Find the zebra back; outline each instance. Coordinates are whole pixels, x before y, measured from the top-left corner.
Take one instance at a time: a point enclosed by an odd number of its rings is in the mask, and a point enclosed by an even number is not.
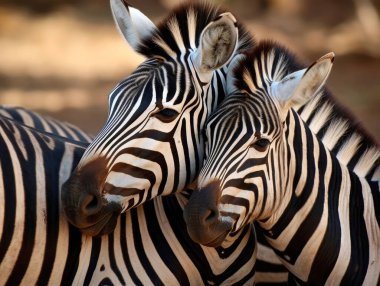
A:
[[[14,120],[25,125],[36,129],[37,130],[42,131],[77,141],[90,143],[92,139],[91,137],[79,128],[67,122],[63,122],[50,117],[45,115],[42,115],[38,113],[22,107],[16,107],[12,106],[0,105],[0,115]]]

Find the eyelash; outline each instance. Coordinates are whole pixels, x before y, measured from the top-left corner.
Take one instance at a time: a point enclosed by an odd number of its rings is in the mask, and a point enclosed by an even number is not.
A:
[[[264,138],[260,138],[253,142],[254,143],[250,146],[252,147],[256,150],[260,152],[262,152],[266,151],[268,147],[269,147],[271,142],[268,139]]]
[[[167,123],[171,122],[176,119],[179,114],[176,110],[168,108],[163,108],[156,112],[157,113],[152,114],[153,117],[155,117],[161,121],[165,123]]]

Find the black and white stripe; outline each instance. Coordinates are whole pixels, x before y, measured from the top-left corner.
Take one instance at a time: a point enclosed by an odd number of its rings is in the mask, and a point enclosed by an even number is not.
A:
[[[182,190],[194,180],[201,166],[204,152],[202,130],[209,113],[214,110],[224,95],[227,67],[223,68],[232,58],[252,45],[252,39],[231,14],[206,4],[188,4],[176,10],[157,27],[141,12],[120,0],[112,0],[111,5],[116,23],[126,39],[136,50],[148,58],[131,75],[116,86],[109,96],[109,114],[106,124],[87,149],[77,168],[63,188],[65,210],[70,221],[86,233],[92,235],[110,232],[115,224],[118,214],[160,195],[166,195]],[[97,216],[101,221],[97,226],[93,224]],[[105,227],[104,216],[109,217],[109,223]],[[140,34],[145,35],[140,40]]]
[[[92,139],[90,136],[77,127],[67,122],[63,122],[50,117],[45,115],[41,115],[38,113],[22,107],[12,106],[0,105],[0,115],[13,120],[21,124],[31,127],[35,129],[63,137],[69,139],[77,141],[89,143]]]
[[[75,228],[69,225],[64,217],[60,203],[60,187],[67,178],[83,154],[85,144],[81,144],[44,131],[41,132],[18,122],[28,124],[30,120],[22,120],[25,118],[42,121],[46,124],[57,124],[64,129],[69,128],[82,132],[73,126],[66,127],[60,122],[52,121],[30,111],[22,109],[5,108],[8,116],[23,113],[23,117],[14,116],[14,120],[0,116],[0,151],[2,155],[0,162],[0,231],[0,285],[7,285],[183,285],[252,283],[254,272],[255,234],[249,226],[242,231],[241,240],[235,242],[227,249],[222,248],[216,249],[203,247],[191,241],[187,234],[185,225],[182,218],[182,208],[186,198],[181,196],[158,199],[147,203],[128,212],[120,217],[114,232],[110,235],[94,238],[83,235]]]
[[[69,237],[76,237],[80,239],[80,233],[72,227],[61,217],[59,188],[68,177],[78,162],[85,149],[87,135],[77,128],[40,115],[25,109],[0,106],[0,113],[0,248],[0,285],[47,285],[49,281],[59,282],[54,277],[61,274],[71,268],[70,261],[75,260],[75,254],[67,243]],[[82,145],[76,142],[79,138],[84,141]],[[41,128],[40,132],[29,125]]]
[[[257,46],[239,65],[235,72],[235,85],[231,93],[211,117],[207,125],[206,159],[198,180],[200,191],[193,193],[185,210],[185,216],[192,239],[201,243],[214,240],[214,247],[225,238],[236,237],[235,232],[253,221],[257,222],[257,229],[263,233],[271,246],[292,274],[292,278],[298,283],[358,285],[376,285],[380,280],[380,181],[380,148],[351,122],[328,94],[320,90],[329,73],[333,56],[329,54],[319,60],[307,69],[302,70],[289,52],[273,43],[266,42]]]
[[[190,4],[176,10],[157,27],[141,12],[121,1],[111,1],[115,20],[120,31],[132,47],[148,59],[113,90],[109,97],[109,117],[104,127],[87,150],[76,171],[64,187],[64,203],[66,212],[71,222],[87,234],[92,235],[110,232],[115,226],[119,213],[137,206],[157,196],[169,194],[181,190],[193,180],[201,166],[203,155],[203,140],[202,131],[204,123],[210,112],[217,106],[224,96],[224,90],[228,84],[227,79],[228,67],[217,69],[222,63],[225,51],[219,47],[216,39],[230,37],[228,44],[234,43],[234,33],[238,30],[239,41],[235,52],[236,56],[253,45],[252,39],[231,14],[204,4]],[[213,30],[214,25],[221,33]],[[269,265],[267,259],[264,268]],[[284,273],[280,274],[284,282]],[[208,48],[212,49],[202,55]]]

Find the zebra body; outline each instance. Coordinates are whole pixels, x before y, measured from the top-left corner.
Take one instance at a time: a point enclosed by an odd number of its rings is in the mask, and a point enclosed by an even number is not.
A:
[[[69,227],[67,222],[61,217],[59,188],[68,177],[84,152],[84,144],[79,145],[53,134],[46,132],[39,132],[34,129],[18,123],[31,123],[26,118],[35,120],[56,126],[54,132],[66,130],[71,134],[87,136],[78,129],[58,124],[26,110],[7,108],[2,107],[0,112],[15,119],[11,119],[0,116],[0,243],[0,285],[19,285],[48,284],[49,280],[55,281],[53,276],[62,274],[71,264],[64,264],[65,259],[70,260],[70,249],[67,238],[74,233],[80,234],[73,227]],[[22,114],[26,117],[18,117],[17,114]],[[50,275],[53,269],[54,275]]]
[[[91,285],[108,284],[105,279],[110,279],[114,285],[227,285],[236,284],[252,285],[254,280],[255,248],[250,245],[255,243],[255,236],[251,227],[244,229],[240,239],[235,241],[229,248],[215,248],[205,247],[193,242],[187,233],[186,226],[182,218],[182,206],[184,198],[180,196],[169,196],[165,197],[159,197],[121,214],[114,231],[110,234],[95,238],[87,236],[82,236],[82,246],[78,269],[84,269],[83,274],[78,273],[74,280],[75,285]]]
[[[28,117],[14,117],[14,120],[0,116],[0,151],[2,155],[0,162],[1,179],[0,186],[0,285],[146,285],[153,284],[178,285],[221,284],[243,283],[248,285],[253,283],[255,256],[255,235],[250,226],[243,231],[241,240],[232,242],[230,247],[235,251],[203,247],[194,243],[187,234],[185,225],[182,218],[182,208],[186,198],[182,196],[171,196],[149,202],[122,215],[112,234],[96,238],[83,235],[75,228],[69,225],[63,214],[60,202],[60,186],[66,180],[84,152],[84,144],[78,144],[54,134],[39,131],[19,123],[29,123],[21,118],[45,121],[45,125],[52,122],[28,110],[10,109],[7,116],[22,113]]]
[[[185,210],[185,217],[190,235],[196,241],[204,244],[211,240],[214,247],[254,220],[272,247],[297,283],[360,285],[375,285],[379,283],[380,269],[380,168],[379,163],[380,151],[377,145],[364,140],[361,134],[350,129],[350,122],[340,118],[331,102],[323,100],[326,96],[320,91],[332,67],[333,54],[328,54],[303,71],[286,50],[272,43],[259,44],[234,70],[235,85],[219,108],[210,118],[207,124],[206,160],[198,178],[199,191],[193,193]],[[297,107],[299,114],[291,108]]]

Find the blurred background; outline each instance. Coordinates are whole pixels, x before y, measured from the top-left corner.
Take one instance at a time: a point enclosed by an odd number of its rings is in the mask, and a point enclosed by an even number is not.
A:
[[[143,59],[132,51],[117,32],[112,19],[108,1],[97,0],[0,0],[0,104],[23,106],[75,124],[92,134],[97,134],[107,117],[107,102],[108,94],[119,81],[130,73]],[[224,6],[242,20],[257,39],[274,39],[284,44],[306,61],[310,63],[327,52],[334,51],[337,55],[332,73],[328,82],[328,87],[341,103],[349,109],[372,135],[379,141],[380,135],[380,1],[376,0],[303,0],[208,0],[216,4]],[[166,16],[168,11],[182,1],[170,0],[129,0],[130,4],[136,7],[157,23]]]

